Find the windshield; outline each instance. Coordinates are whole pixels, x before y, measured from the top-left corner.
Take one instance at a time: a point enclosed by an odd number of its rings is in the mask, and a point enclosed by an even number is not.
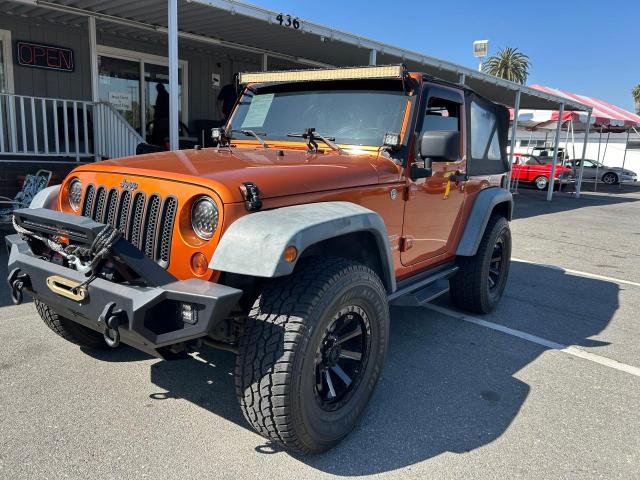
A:
[[[532,156],[530,157],[524,157],[527,158],[526,163],[526,165],[542,165],[546,164],[538,159],[538,158]]]
[[[373,88],[349,88],[348,82],[342,82],[338,87],[326,85],[321,88],[317,85],[282,85],[274,87],[265,86],[256,91],[246,90],[231,120],[230,129],[238,130],[249,129],[263,136],[264,140],[292,140],[289,134],[302,132],[307,128],[315,128],[315,131],[339,144],[364,145],[383,145],[383,137],[386,132],[401,133],[408,98],[401,88],[401,84],[378,84]]]

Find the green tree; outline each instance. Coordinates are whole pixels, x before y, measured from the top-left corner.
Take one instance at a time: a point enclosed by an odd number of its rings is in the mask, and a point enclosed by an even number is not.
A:
[[[632,89],[631,93],[635,101],[635,105],[636,111],[639,115],[640,113],[640,83],[639,83]]]
[[[482,64],[482,69],[485,73],[521,84],[525,83],[529,74],[530,60],[528,56],[518,51],[518,48],[507,47],[500,50],[494,55],[490,57]]]

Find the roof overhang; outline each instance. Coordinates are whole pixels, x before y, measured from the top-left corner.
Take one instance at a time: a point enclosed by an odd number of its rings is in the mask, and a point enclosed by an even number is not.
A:
[[[404,63],[410,71],[418,71],[454,83],[463,83],[487,99],[509,106],[515,103],[516,92],[520,91],[520,107],[530,109],[557,109],[562,102],[566,111],[587,111],[591,108],[579,102],[552,95],[477,71],[467,67],[335,29],[300,19],[297,29],[280,25],[278,18],[279,13],[233,0],[179,0],[179,39],[191,42],[200,42],[213,47],[239,50],[259,55],[264,55],[295,64],[319,67],[368,65],[373,58],[380,65]],[[134,31],[145,31],[150,36],[167,36],[167,0],[106,1],[98,0],[0,0],[0,11],[28,17],[39,17],[46,21],[65,23],[79,17],[92,16],[101,21],[111,23],[110,33],[126,35]]]

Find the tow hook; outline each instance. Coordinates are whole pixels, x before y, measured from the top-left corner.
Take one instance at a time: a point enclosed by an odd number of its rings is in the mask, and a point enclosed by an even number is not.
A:
[[[104,325],[103,337],[107,345],[113,348],[119,347],[120,341],[120,337],[119,326],[126,320],[124,311],[116,308],[115,302],[109,302],[104,308],[102,313],[98,319],[98,323]]]
[[[30,287],[30,280],[27,274],[21,273],[19,267],[11,271],[7,279],[9,284],[11,288],[11,292],[12,300],[14,304],[19,305],[23,302],[23,290]]]

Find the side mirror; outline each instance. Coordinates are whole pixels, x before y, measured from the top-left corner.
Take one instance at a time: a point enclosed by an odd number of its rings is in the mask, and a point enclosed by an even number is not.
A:
[[[427,131],[421,136],[419,147],[419,154],[422,159],[429,158],[434,161],[455,161],[459,159],[460,155],[460,133],[456,131],[446,131]]]

